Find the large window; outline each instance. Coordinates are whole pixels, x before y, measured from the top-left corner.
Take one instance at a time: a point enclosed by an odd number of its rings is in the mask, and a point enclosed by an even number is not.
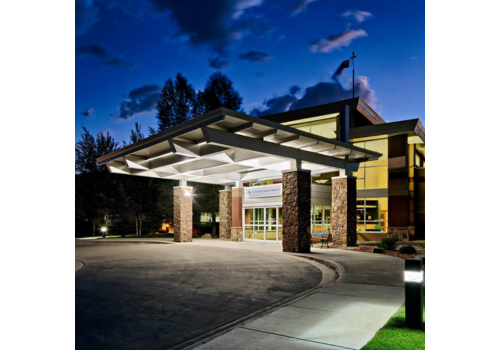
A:
[[[388,159],[387,155],[388,151],[388,139],[383,139],[381,140],[369,141],[354,143],[355,146],[381,153],[382,155],[378,160],[362,163],[361,163],[357,172],[353,172],[353,176],[357,177],[357,190],[370,189],[388,188]]]
[[[311,207],[311,232],[319,231],[323,231],[330,232],[331,220],[331,210],[330,206],[321,206],[315,205]]]
[[[388,216],[388,198],[375,198],[357,199],[357,232],[387,232]]]
[[[339,122],[338,117],[339,113],[334,113],[327,115],[319,116],[298,120],[282,123],[283,125],[287,125],[294,128],[316,135],[326,137],[326,138],[337,139],[338,124]]]

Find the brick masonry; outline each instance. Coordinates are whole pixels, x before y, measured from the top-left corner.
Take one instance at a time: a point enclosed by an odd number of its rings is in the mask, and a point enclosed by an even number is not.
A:
[[[193,187],[178,186],[180,187],[174,187],[174,242],[192,242],[192,201]]]
[[[331,222],[333,241],[335,245],[344,247],[349,246],[355,246],[357,241],[356,224],[356,178],[352,177],[344,177],[342,178],[332,178],[332,201]]]
[[[219,193],[219,236],[221,240],[231,240],[232,213],[232,190],[220,190]]]
[[[310,171],[299,170],[297,171],[289,171],[283,172],[282,181],[283,179],[283,192],[282,196],[283,204],[283,229],[282,240],[283,252],[287,252],[306,253],[310,252],[311,232],[310,210],[311,202],[311,176]]]

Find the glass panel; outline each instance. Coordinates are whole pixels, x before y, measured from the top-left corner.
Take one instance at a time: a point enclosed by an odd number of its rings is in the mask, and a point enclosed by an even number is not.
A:
[[[381,231],[386,232],[387,230],[388,198],[379,198],[377,199],[366,199],[366,231]]]
[[[321,231],[322,229],[322,224],[320,223],[316,223],[313,228],[313,232],[316,231]]]
[[[253,223],[253,209],[245,209],[245,225],[249,225]]]
[[[279,210],[279,223],[277,224],[282,225],[283,223],[283,218],[282,207],[279,207],[278,212]]]
[[[250,226],[246,226],[245,229],[245,239],[253,239],[253,227]]]
[[[365,210],[364,199],[360,199],[362,200],[357,200],[357,231],[364,231],[364,224]]]
[[[329,224],[331,220],[331,210],[330,206],[324,206],[324,222],[325,224]]]
[[[263,225],[264,223],[264,208],[255,208],[255,215],[253,224],[256,225]]]
[[[278,227],[278,240],[282,240],[282,227]]]
[[[276,225],[277,223],[277,221],[276,216],[277,212],[276,208],[266,208],[266,224],[269,228],[270,225]]]
[[[314,221],[319,222],[317,221],[321,222],[322,220],[322,206],[314,206],[313,219]]]
[[[327,232],[331,233],[330,226],[330,224],[325,222],[323,230]]]
[[[253,239],[259,240],[263,240],[264,238],[264,226],[255,226],[254,229],[255,238]]]
[[[277,237],[276,226],[268,226],[266,230],[266,240],[276,240]]]
[[[386,188],[388,187],[388,172],[386,166],[379,167],[366,168],[365,183],[365,189]]]

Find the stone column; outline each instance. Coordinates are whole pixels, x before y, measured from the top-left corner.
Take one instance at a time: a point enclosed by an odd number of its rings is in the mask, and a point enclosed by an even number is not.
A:
[[[282,240],[283,252],[287,252],[306,253],[310,252],[311,234],[311,222],[310,218],[311,204],[311,174],[309,170],[294,169],[287,171],[283,171],[282,180],[283,178],[283,191],[282,195],[283,207],[283,225]]]
[[[193,187],[183,186],[174,187],[174,242],[192,242],[192,201]]]
[[[243,187],[232,187],[232,214],[231,237],[231,241],[243,241],[242,215],[242,209],[243,191]]]
[[[232,190],[220,190],[219,193],[219,236],[221,240],[231,240],[232,211]]]
[[[333,243],[339,246],[355,246],[357,241],[356,224],[357,211],[356,208],[356,202],[357,198],[356,193],[356,177],[345,176],[343,177],[336,177],[332,178],[332,196],[331,219],[331,224]]]

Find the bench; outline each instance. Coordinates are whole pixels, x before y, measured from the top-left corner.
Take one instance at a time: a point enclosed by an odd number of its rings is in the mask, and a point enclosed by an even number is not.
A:
[[[326,243],[328,249],[329,247],[328,242],[331,241],[332,241],[332,237],[330,233],[323,231],[315,231],[312,233],[311,240],[311,244],[312,246],[312,242],[321,242],[321,250],[324,244]]]

